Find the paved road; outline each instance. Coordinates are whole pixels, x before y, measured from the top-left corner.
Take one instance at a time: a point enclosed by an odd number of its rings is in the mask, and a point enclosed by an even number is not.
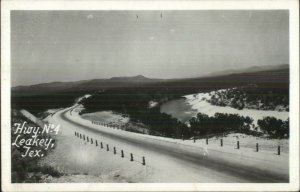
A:
[[[255,158],[256,157],[251,158],[235,154],[218,151],[210,150],[208,156],[204,156],[203,149],[190,146],[185,146],[177,144],[140,137],[137,137],[137,134],[118,134],[118,132],[107,131],[107,128],[99,129],[95,129],[93,126],[85,125],[66,116],[72,108],[58,112],[55,116],[59,121],[70,124],[74,130],[79,132],[81,131],[88,132],[90,136],[95,138],[99,137],[104,138],[109,142],[126,147],[127,146],[131,149],[142,152],[146,156],[149,166],[153,166],[155,171],[159,171],[162,176],[158,177],[157,181],[152,179],[150,182],[168,182],[172,181],[172,174],[174,177],[174,182],[248,182],[262,183],[279,182],[285,183],[289,181],[288,169],[288,165],[276,165],[276,161],[267,161]],[[166,180],[163,178],[169,178]]]

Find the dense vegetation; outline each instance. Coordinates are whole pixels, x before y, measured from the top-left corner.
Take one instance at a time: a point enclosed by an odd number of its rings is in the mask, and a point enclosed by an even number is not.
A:
[[[14,109],[25,109],[29,111],[31,113],[37,116],[39,113],[43,112],[48,109],[54,109],[66,107],[70,106],[74,103],[76,98],[81,96],[85,94],[86,93],[78,92],[72,92],[68,93],[53,93],[34,95],[20,95],[12,94],[11,101],[13,110]]]
[[[145,124],[148,128],[150,134],[171,137],[182,138],[180,137],[189,138],[195,136],[199,137],[220,134],[225,134],[231,132],[235,132],[255,135],[259,135],[259,132],[255,131],[252,118],[247,117],[243,117],[236,114],[227,114],[217,113],[212,117],[200,113],[195,117],[190,120],[191,128],[171,116],[160,112],[159,106],[153,107],[149,107],[149,101],[155,101],[168,100],[177,96],[169,94],[163,95],[153,92],[149,92],[139,89],[114,89],[116,90],[111,90],[101,93],[99,93],[84,101],[83,103],[86,109],[83,113],[105,110],[112,110],[120,113],[129,115],[132,121]],[[266,124],[264,120],[260,120],[258,125],[261,130],[266,130],[268,126],[274,127],[272,121]],[[274,134],[267,130],[266,133],[273,137],[286,137],[283,132],[277,131]],[[287,127],[286,132],[288,129],[288,123],[284,123]],[[278,128],[274,128],[273,130]]]
[[[170,137],[179,137],[187,127],[182,123],[175,118],[173,118],[169,115],[164,113],[160,113],[159,106],[151,108],[149,106],[149,101],[154,100],[158,102],[162,102],[172,98],[176,97],[176,94],[163,94],[147,89],[140,89],[128,88],[126,89],[115,89],[109,90],[105,92],[99,93],[82,102],[86,109],[83,113],[99,111],[104,110],[112,110],[120,113],[129,115],[132,121],[136,122],[140,122],[148,126],[150,134],[167,136]]]
[[[19,148],[15,146],[12,146],[11,150],[11,175],[12,183],[34,183],[41,182],[43,175],[50,175],[53,177],[57,177],[61,176],[61,173],[51,167],[38,165],[39,157],[21,157],[21,154],[25,154],[25,149],[22,147]],[[27,122],[27,126],[32,126],[37,127],[34,123],[27,119],[23,116],[17,110],[13,110],[12,115],[11,124],[12,122],[11,137],[12,142],[15,141],[17,135],[15,133],[16,127],[12,126],[16,123],[21,123],[21,124],[25,121]],[[19,139],[28,139],[33,136],[30,134],[20,134]],[[43,135],[39,138],[44,139],[49,138],[49,135]],[[37,149],[37,146],[32,146],[31,145],[32,149]],[[46,154],[47,150],[42,152]]]
[[[243,117],[236,114],[231,114],[215,113],[214,117],[209,117],[208,115],[200,113],[198,113],[197,116],[191,119],[190,122],[192,132],[199,136],[207,135],[211,135],[222,134],[232,132],[245,133],[249,134],[250,133],[250,129],[253,122],[253,119],[252,119],[248,117]]]
[[[215,115],[211,117],[205,114],[199,113],[195,117],[190,120],[191,130],[194,133],[198,136],[204,136],[225,134],[234,132],[235,133],[242,133],[254,135],[262,135],[262,133],[257,131],[257,129],[250,129],[254,127],[253,123],[253,119],[249,117],[244,117],[237,114],[229,114],[215,113]],[[271,138],[289,138],[289,120],[283,121],[274,117],[265,117],[265,118],[258,120],[257,124],[262,132],[267,135]]]
[[[279,119],[277,119],[273,117],[266,117],[261,120],[258,120],[258,124],[261,130],[269,135],[273,138],[288,138],[289,136],[289,118],[287,121],[283,121]]]
[[[262,110],[289,111],[289,93],[283,90],[279,90],[275,91],[271,89],[265,90],[267,89],[261,89],[256,85],[248,85],[246,86],[238,87],[234,88],[211,92],[211,98],[207,100],[209,102],[214,105],[223,106],[229,106],[240,110],[244,108]]]

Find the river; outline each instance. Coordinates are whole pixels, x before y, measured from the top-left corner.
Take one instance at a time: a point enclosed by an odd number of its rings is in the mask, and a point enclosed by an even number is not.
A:
[[[185,98],[181,98],[181,99],[172,100],[165,103],[161,106],[160,111],[160,112],[169,114],[173,117],[178,119],[179,120],[184,123],[189,120],[198,113],[198,112],[190,107],[192,106],[187,103]]]

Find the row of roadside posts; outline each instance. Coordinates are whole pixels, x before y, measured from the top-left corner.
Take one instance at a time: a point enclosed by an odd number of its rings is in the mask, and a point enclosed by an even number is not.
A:
[[[96,143],[95,144],[95,147],[100,146],[101,149],[104,149],[104,144],[103,142],[99,142],[98,144],[98,140],[94,139],[85,135],[75,131],[75,136],[79,138],[85,140],[83,141],[90,142],[92,144]],[[134,154],[130,153],[130,160],[131,162],[135,161],[140,163],[145,166],[146,164],[145,158],[146,157],[142,156],[142,162],[135,160],[133,155]],[[121,159],[125,157],[124,152],[124,150],[120,150]],[[113,147],[112,149],[115,156],[117,154],[117,150],[116,147]],[[110,147],[109,144],[106,144],[106,151],[110,151]]]
[[[277,146],[277,155],[280,155],[281,151],[281,150],[280,146]],[[240,149],[240,143],[238,140],[236,143],[236,149]],[[256,152],[259,152],[259,145],[257,142],[255,148],[256,148]],[[223,139],[220,139],[220,146],[223,147]],[[208,145],[209,141],[207,137],[206,140],[206,145]],[[194,143],[196,142],[196,138],[194,136],[193,139]],[[182,136],[182,140],[184,140],[183,138]]]
[[[91,121],[92,124],[100,125],[115,129],[116,127],[116,129],[120,129],[120,127],[118,126],[110,126],[104,123],[96,121]],[[281,149],[279,145],[277,148],[277,155],[280,155],[281,151]],[[240,143],[238,140],[236,143],[236,149],[240,149]],[[257,142],[255,148],[256,148],[256,152],[259,152],[259,145]],[[223,147],[223,139],[220,139],[220,146]],[[196,142],[196,138],[194,136],[193,139],[194,143]],[[206,145],[208,145],[208,138],[206,138]],[[184,140],[184,136],[182,134],[182,140]]]
[[[92,124],[99,125],[106,127],[112,128],[115,129],[121,129],[120,126],[115,126],[106,124],[101,122],[95,121],[91,121]]]

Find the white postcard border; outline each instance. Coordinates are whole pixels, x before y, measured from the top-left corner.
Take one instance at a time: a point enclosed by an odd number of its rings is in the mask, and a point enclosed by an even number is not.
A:
[[[295,0],[274,0],[270,1],[264,0],[251,0],[240,1],[236,0],[196,1],[59,1],[55,0],[51,1],[41,1],[33,0],[29,1],[5,0],[1,2],[1,77],[1,147],[2,151],[1,155],[2,161],[2,189],[5,191],[159,191],[198,191],[202,190],[209,191],[254,191],[291,191],[299,189],[299,9],[299,1]],[[11,73],[10,68],[10,11],[13,10],[271,10],[273,9],[288,9],[290,13],[290,114],[290,125],[292,132],[290,136],[290,183],[284,184],[267,184],[253,183],[249,184],[231,183],[209,183],[141,183],[131,184],[107,183],[78,183],[48,184],[44,183],[34,184],[11,184],[11,165],[10,116],[10,89],[11,91],[10,77]]]

